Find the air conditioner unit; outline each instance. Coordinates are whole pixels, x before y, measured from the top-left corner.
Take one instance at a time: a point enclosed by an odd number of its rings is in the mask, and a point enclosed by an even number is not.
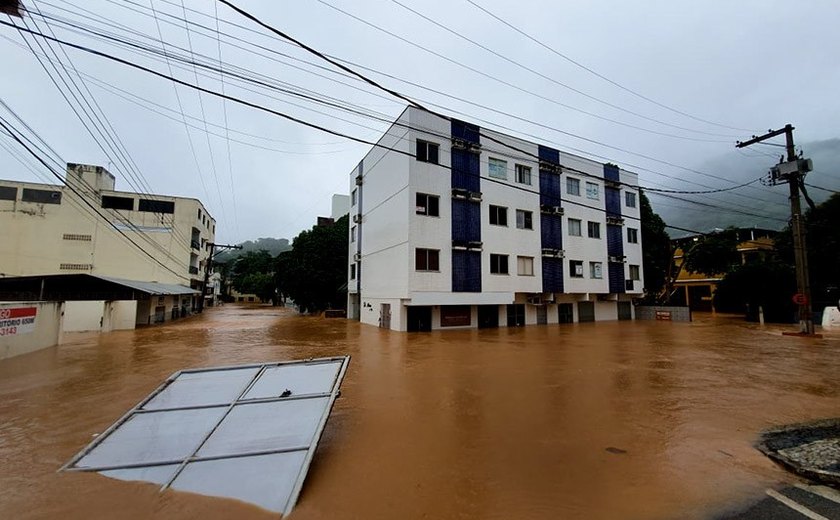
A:
[[[361,223],[362,221],[362,215],[360,214],[354,214],[353,217],[353,222],[356,223]]]
[[[541,296],[540,295],[537,295],[533,296],[528,296],[527,299],[527,303],[534,305],[540,305],[544,304],[544,303]]]
[[[611,255],[607,257],[609,262],[618,263],[624,263],[624,256],[615,255]]]
[[[353,258],[354,262],[360,262],[362,257],[361,253],[358,252],[354,254]]]
[[[608,216],[606,219],[606,223],[610,225],[623,225],[624,223],[624,219],[620,217],[612,216]]]
[[[469,198],[470,194],[468,190],[460,188],[453,188],[452,191],[452,197],[455,198],[465,199]]]
[[[559,215],[563,215],[564,213],[564,208],[560,206],[554,206],[553,209],[553,213]]]
[[[480,192],[469,192],[468,197],[470,201],[480,202],[482,199],[482,193]]]

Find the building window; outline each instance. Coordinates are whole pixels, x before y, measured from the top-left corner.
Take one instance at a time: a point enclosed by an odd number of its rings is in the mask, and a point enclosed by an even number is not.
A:
[[[138,210],[142,212],[164,213],[169,214],[173,214],[175,205],[173,201],[163,201],[147,199],[140,199],[139,201]]]
[[[640,280],[640,269],[639,265],[629,265],[629,273],[630,279],[636,281]]]
[[[430,216],[439,216],[439,197],[435,195],[424,194],[422,193],[416,193],[416,214]]]
[[[132,211],[134,207],[134,199],[129,197],[107,196],[103,195],[101,205],[102,208],[124,210]],[[199,219],[200,215],[201,211],[199,208]]]
[[[516,209],[516,227],[519,229],[533,229],[533,219],[531,211],[522,210]]]
[[[416,271],[439,271],[439,250],[430,249],[416,248],[415,253],[415,267]]]
[[[590,277],[593,279],[602,279],[602,262],[590,262]]]
[[[351,193],[351,206],[355,206],[357,203],[357,189],[353,189]]]
[[[588,221],[588,237],[590,238],[601,239],[600,230],[600,223],[596,222]]]
[[[581,223],[580,219],[570,218],[569,221],[569,237],[580,237],[580,227]]]
[[[351,228],[350,239],[350,243],[355,242],[356,238],[356,226],[352,226]]]
[[[569,218],[568,221],[569,236],[581,236],[581,229],[582,221],[578,219]]]
[[[627,239],[628,243],[638,243],[638,230],[634,228],[627,228]]]
[[[525,165],[515,164],[515,172],[516,182],[522,184],[531,185],[531,168]]]
[[[17,194],[17,188],[9,186],[0,186],[0,200],[10,200],[12,201],[16,200]]]
[[[627,207],[634,208],[636,207],[636,194],[633,192],[628,192],[630,191],[626,192],[625,193],[625,203]]]
[[[61,204],[61,197],[62,193],[59,191],[54,191],[24,188],[22,190],[21,200],[25,202],[29,202],[47,204]]]
[[[416,144],[416,158],[418,161],[431,163],[435,164],[439,164],[439,144],[417,139]]]
[[[508,256],[499,254],[490,254],[490,270],[491,274],[508,274]]]
[[[488,163],[488,172],[490,177],[494,178],[507,180],[507,161],[491,158],[489,158]]]
[[[356,268],[357,268],[356,264],[351,264],[350,269],[350,279],[352,280],[356,279]]]
[[[572,195],[579,196],[580,194],[580,180],[576,178],[571,177],[567,177],[566,181],[566,190],[568,195]]]
[[[202,212],[200,208],[197,211],[197,217],[200,221],[202,218]],[[103,203],[105,198],[106,197],[103,197]]]
[[[570,260],[569,264],[570,266],[570,277],[577,278],[584,278],[583,269],[583,262],[575,260]]]
[[[489,207],[490,215],[490,219],[489,221],[491,225],[507,226],[507,208],[505,207],[490,205]]]
[[[517,258],[517,271],[518,275],[523,276],[534,276],[533,261],[533,257],[519,256]]]
[[[587,198],[595,200],[599,200],[599,185],[595,183],[587,182],[586,185],[586,194]]]

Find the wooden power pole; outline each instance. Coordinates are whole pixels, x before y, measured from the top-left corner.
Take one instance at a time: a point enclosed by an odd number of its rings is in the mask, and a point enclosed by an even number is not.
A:
[[[789,196],[791,211],[791,227],[793,235],[793,240],[797,285],[797,293],[793,298],[799,309],[800,335],[814,335],[814,327],[812,316],[811,298],[806,241],[800,203],[800,190],[805,174],[813,168],[810,159],[800,159],[796,157],[793,135],[794,126],[787,124],[784,128],[777,130],[772,130],[761,136],[754,136],[749,141],[737,142],[736,147],[743,148],[784,134],[786,138],[786,162],[781,162],[770,170],[770,181],[773,186],[787,181],[789,188]]]

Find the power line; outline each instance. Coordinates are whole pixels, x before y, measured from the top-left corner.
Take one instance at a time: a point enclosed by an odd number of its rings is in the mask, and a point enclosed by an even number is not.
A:
[[[648,97],[611,79],[573,59],[567,55],[553,48],[505,20],[472,0],[466,0],[467,2],[508,27],[535,43],[556,55],[578,67],[615,86],[637,97],[667,110],[694,120],[715,126],[740,131],[749,131],[749,130],[735,127],[711,121],[695,116],[662,103]]]
[[[361,65],[345,61],[347,60],[342,60],[333,56],[329,56],[337,61],[341,61],[369,71],[384,75],[402,82],[410,84],[448,97],[480,107],[498,113],[526,122],[530,124],[534,124],[569,136],[586,140],[593,142],[600,145],[609,147],[616,148],[606,144],[584,138],[571,133],[544,125],[531,121],[525,119],[505,112],[500,111],[496,109],[482,105],[460,98],[453,96],[431,89],[426,88],[421,85],[416,84],[388,74],[383,72],[368,68]],[[647,168],[636,166],[637,165],[628,164],[628,166],[634,167],[654,174],[662,176],[676,179],[677,178]],[[573,150],[578,151],[598,157],[604,158],[606,160],[610,159],[599,155],[572,147],[565,145],[557,145],[563,148],[570,148]],[[299,59],[286,55],[282,53],[278,53],[272,49],[256,45],[251,42],[246,42],[252,45],[254,45],[274,53],[300,61]],[[712,176],[708,174],[694,170],[696,172],[702,175],[706,176],[710,176],[719,180],[726,180],[729,182],[733,182],[728,179],[721,179],[720,177]],[[226,21],[225,23],[253,32],[254,31],[243,26]],[[312,66],[315,66],[323,70],[328,70],[333,73],[336,72],[313,64],[309,62],[304,61],[302,62]],[[686,182],[688,182],[702,187],[706,187],[711,189],[711,187],[694,182],[686,180],[687,179],[680,179]],[[434,105],[444,109],[450,112],[459,112],[450,108],[444,107],[439,106],[441,105]],[[496,125],[516,133],[522,133],[504,126],[505,125]],[[544,140],[544,137],[539,137],[526,133],[524,134],[537,139]],[[618,150],[637,155],[639,155],[632,152],[618,148],[620,149]],[[199,23],[198,26],[210,30],[209,28],[202,26]],[[198,14],[204,14],[197,11],[190,10]],[[301,69],[309,73],[315,74],[305,69]],[[772,191],[768,191],[768,193],[773,193],[774,195],[778,195]],[[265,55],[256,53],[261,56],[266,57]],[[167,4],[172,2],[167,2],[164,0]],[[316,74],[321,77],[325,77],[320,75]],[[472,117],[473,120],[477,118]],[[172,16],[171,14],[166,16]],[[255,34],[261,34],[260,32]],[[237,39],[243,41],[245,40]],[[345,84],[340,82],[338,83]],[[480,121],[487,122],[482,120]],[[226,35],[230,37],[232,36]]]
[[[444,24],[433,19],[408,6],[397,0],[390,0],[395,4],[459,38],[466,41],[511,64],[559,86],[609,107],[655,123],[690,132],[714,136],[735,137],[727,134],[718,134],[700,131],[665,122],[630,110],[587,93],[527,66],[522,63],[488,47],[487,46],[468,37]],[[668,137],[711,142],[729,142],[725,141],[700,139],[654,131],[610,119],[605,119],[611,122]],[[319,2],[330,7],[335,7],[323,0],[319,0]],[[587,112],[583,113],[601,118],[597,115]],[[349,15],[344,10],[339,11]]]
[[[198,97],[202,120],[205,126],[205,135],[208,148],[208,155],[210,159],[211,169],[216,186],[223,220],[230,226],[230,223],[227,217],[224,207],[224,203],[221,192],[220,184],[218,178],[214,155],[209,134],[206,130],[207,120],[202,96],[200,91]],[[180,0],[185,22],[184,27],[186,32],[188,45],[190,54],[194,56],[191,33],[187,22],[186,24],[186,11],[183,0]],[[196,84],[199,84],[198,74],[193,64],[193,70]]]
[[[384,33],[405,43],[448,62],[477,74],[485,78],[559,106],[593,117],[639,130],[665,136],[683,139],[725,143],[729,141],[699,139],[663,133],[626,123],[599,115],[559,101],[500,78],[458,61],[446,55],[430,49],[370,22],[338,7],[330,4],[324,0],[317,0],[318,2],[376,30]],[[659,121],[636,113],[615,105],[609,104],[622,111],[665,125],[692,132],[697,131]],[[228,4],[227,0],[217,0],[223,3]]]
[[[227,157],[228,169],[230,184],[232,204],[233,204],[233,217],[236,230],[239,234],[238,214],[235,191],[235,183],[233,179],[233,172],[229,131],[227,108],[227,101],[222,98],[222,103],[224,122]],[[216,21],[216,34],[217,48],[219,59],[219,68],[222,68],[223,63],[221,37],[219,30],[218,3],[214,2],[214,14]],[[220,72],[219,76],[221,84],[222,93],[225,94],[225,85],[224,74]],[[184,8],[183,0],[182,2],[182,8]]]
[[[164,74],[110,55],[106,53],[75,44],[56,39],[55,41],[126,65],[178,83],[182,85],[233,101],[237,103],[270,113],[290,120],[334,135],[341,136],[354,141],[374,146],[382,146],[382,145],[349,135],[305,121],[295,117],[243,100],[228,95],[224,95],[178,79]],[[585,207],[591,207],[587,205],[568,200],[569,203],[581,205]],[[517,186],[511,186],[504,183],[499,183],[512,188],[523,189]],[[5,22],[0,22],[0,24],[11,25]],[[495,179],[486,179],[494,183]],[[408,152],[399,151],[409,156]],[[523,190],[535,193],[533,190]],[[44,34],[40,36],[50,38]],[[596,209],[600,210],[600,208],[591,208]]]

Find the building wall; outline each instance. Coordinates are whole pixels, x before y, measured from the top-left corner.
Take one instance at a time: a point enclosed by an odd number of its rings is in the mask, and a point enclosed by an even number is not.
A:
[[[68,165],[67,183],[79,193],[63,186],[0,180],[0,186],[17,189],[15,200],[0,200],[0,252],[0,262],[3,274],[16,276],[45,274],[86,273],[138,280],[180,284],[194,287],[202,281],[204,263],[209,255],[210,244],[215,238],[215,221],[207,213],[200,201],[194,199],[113,191],[114,179],[104,168],[79,165]],[[24,189],[60,192],[60,203],[27,202],[22,199]],[[174,203],[174,213],[170,214],[139,210],[140,198]],[[102,197],[118,197],[131,200],[132,210],[103,208]],[[166,267],[144,254],[113,229],[115,225]],[[104,218],[85,204],[85,200],[97,208]]]
[[[137,305],[137,301],[132,300],[105,301],[105,320],[103,326],[102,332],[107,332],[117,330],[129,330],[135,328]]]
[[[65,303],[64,330],[66,332],[100,331],[104,324],[104,313],[105,301],[69,301]]]
[[[0,322],[7,326],[2,327],[3,333],[0,337],[0,360],[50,347],[60,344],[62,337],[63,311],[63,302],[0,302]],[[20,308],[35,309],[35,317],[34,324],[26,331],[27,325],[10,325],[5,317],[12,309],[22,309]],[[16,330],[9,330],[12,326]]]

